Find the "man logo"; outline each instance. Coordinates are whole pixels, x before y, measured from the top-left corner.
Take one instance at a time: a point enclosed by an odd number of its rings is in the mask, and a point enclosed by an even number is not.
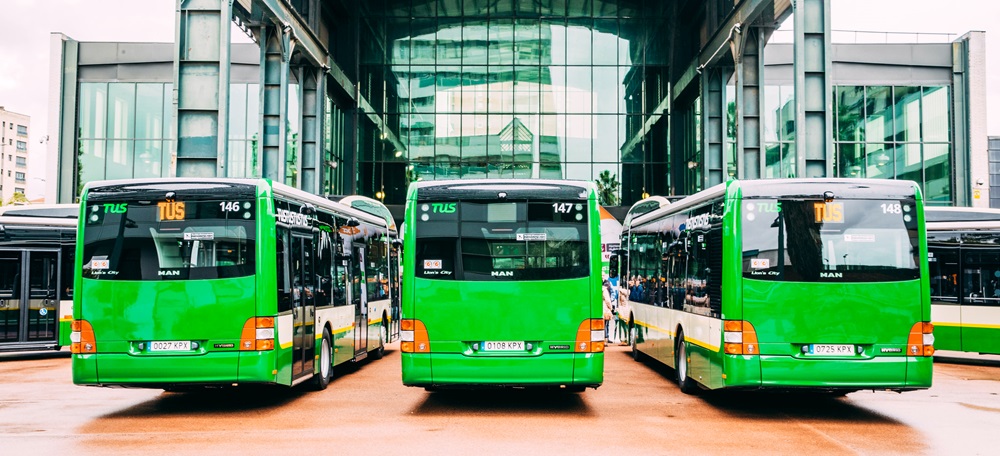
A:
[[[843,278],[843,273],[837,272],[821,272],[820,275],[821,278]]]
[[[513,271],[492,271],[490,276],[497,277],[513,277]]]

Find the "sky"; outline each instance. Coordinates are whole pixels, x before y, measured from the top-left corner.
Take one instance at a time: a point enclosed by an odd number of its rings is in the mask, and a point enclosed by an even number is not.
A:
[[[61,32],[78,41],[108,41],[173,42],[177,0],[0,0],[0,107],[31,116],[28,198],[42,197],[48,148],[42,143],[49,131],[48,125],[50,36],[51,32]],[[987,91],[987,135],[1000,137],[1000,4],[997,0],[953,0],[949,2],[938,0],[831,0],[831,29],[836,30],[899,32],[947,33],[960,35],[973,30],[986,31]]]

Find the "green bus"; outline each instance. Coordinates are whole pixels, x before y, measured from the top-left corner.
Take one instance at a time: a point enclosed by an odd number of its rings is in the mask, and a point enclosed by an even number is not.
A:
[[[408,190],[405,220],[401,334],[402,383],[429,389],[455,387],[545,387],[578,391],[602,385],[605,335],[602,306],[599,217],[595,186],[588,182],[522,179],[415,182]]]
[[[69,345],[72,314],[72,294],[73,262],[79,206],[73,204],[8,206],[0,209],[0,351],[58,350]]]
[[[380,217],[268,180],[174,178],[93,182],[84,187],[81,199],[73,314],[72,369],[76,385],[123,386],[175,389],[260,383],[292,386],[310,380],[319,390],[326,387],[337,364],[383,355],[383,332],[393,287],[380,279],[393,280],[389,262],[395,234]]]
[[[627,302],[619,310],[629,324],[633,357],[647,355],[673,368],[681,390],[690,394],[702,389],[811,389],[840,394],[861,389],[913,390],[931,387],[933,346],[922,200],[918,187],[910,181],[817,178],[729,181],[631,219],[623,231],[620,280],[627,284]]]
[[[925,212],[929,257],[932,321],[935,328],[935,345],[938,349],[987,354],[1000,354],[1000,210],[985,208],[947,207],[928,207]]]

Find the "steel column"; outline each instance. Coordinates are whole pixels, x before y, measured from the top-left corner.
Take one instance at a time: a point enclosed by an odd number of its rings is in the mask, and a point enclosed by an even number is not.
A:
[[[232,0],[178,0],[177,6],[174,77],[175,138],[177,138],[177,162],[176,175],[188,177],[212,177],[225,175],[226,155],[228,143],[228,129],[230,45],[230,23],[232,16]]]
[[[290,67],[289,63],[291,51],[291,45],[288,34],[283,32],[273,25],[262,26],[259,34],[261,46],[261,128],[261,177],[284,183],[285,174],[284,167],[286,140],[288,82]]]
[[[300,188],[314,194],[320,194],[322,179],[321,169],[324,114],[325,73],[322,69],[308,67],[303,69],[301,124],[302,134],[302,150],[300,164]]]
[[[701,95],[703,123],[703,150],[702,163],[695,166],[702,166],[703,189],[724,181],[724,152],[727,123],[726,114],[725,89],[730,70],[723,68],[715,67],[704,70],[701,76]]]
[[[832,176],[833,153],[832,86],[830,72],[832,68],[830,10],[830,0],[797,0],[793,3],[794,13],[794,83],[796,115],[795,119],[796,177],[819,177]]]
[[[762,134],[761,109],[763,62],[762,54],[764,42],[759,28],[746,26],[733,42],[733,54],[736,66],[736,101],[736,153],[734,157],[736,174],[739,178],[756,179],[761,177],[764,166],[764,155],[761,142]]]

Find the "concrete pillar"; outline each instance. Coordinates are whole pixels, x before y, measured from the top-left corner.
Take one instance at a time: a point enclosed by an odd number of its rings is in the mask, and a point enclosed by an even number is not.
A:
[[[702,167],[703,189],[724,181],[725,170],[724,153],[727,123],[726,114],[725,89],[731,70],[718,67],[704,69],[701,75],[701,97],[703,121],[702,125],[703,151],[702,162],[696,165]]]
[[[763,56],[764,40],[761,29],[754,27],[745,27],[734,42],[733,54],[736,65],[736,166],[736,176],[742,179],[759,179],[765,166],[765,156],[762,143],[763,129],[761,117],[762,95],[762,79],[764,68]]]
[[[212,177],[225,175],[226,155],[228,143],[228,129],[230,45],[230,23],[232,16],[232,5],[230,0],[178,0],[177,6],[174,77],[175,138],[177,138],[177,176],[192,177]]]
[[[261,129],[261,177],[284,183],[285,174],[284,168],[286,136],[288,84],[291,47],[289,35],[273,25],[264,25],[259,33],[261,46]]]
[[[796,177],[820,177],[833,176],[833,152],[832,85],[830,72],[832,68],[831,51],[830,0],[797,0],[793,2],[794,28],[794,82],[796,115],[795,120]]]

